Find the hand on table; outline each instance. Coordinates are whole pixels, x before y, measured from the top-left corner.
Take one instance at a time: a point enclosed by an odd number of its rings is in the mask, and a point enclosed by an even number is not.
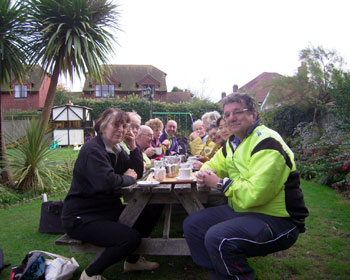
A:
[[[199,161],[195,161],[194,163],[193,161],[193,169],[196,170],[200,170],[201,166],[202,168],[203,163]]]
[[[123,175],[131,176],[132,177],[136,180],[137,178],[137,174],[134,169],[130,169],[130,167]]]
[[[204,156],[200,155],[195,155],[197,160],[203,163],[204,161],[205,163],[206,158]]]
[[[210,169],[207,169],[205,170],[200,171],[196,174],[197,178],[197,183],[200,184],[216,189],[217,187],[217,185],[220,180],[220,178],[216,175],[216,171],[214,171]]]

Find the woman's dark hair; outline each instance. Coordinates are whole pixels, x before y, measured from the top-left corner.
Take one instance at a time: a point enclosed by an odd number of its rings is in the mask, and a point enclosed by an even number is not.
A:
[[[219,129],[220,125],[221,120],[225,120],[224,119],[221,115],[217,120],[216,123],[216,125]]]
[[[124,111],[120,109],[116,108],[107,108],[98,119],[95,124],[94,128],[96,132],[100,134],[105,128],[110,121],[112,121],[117,127],[121,124],[129,123],[130,122],[130,118],[128,114]]]

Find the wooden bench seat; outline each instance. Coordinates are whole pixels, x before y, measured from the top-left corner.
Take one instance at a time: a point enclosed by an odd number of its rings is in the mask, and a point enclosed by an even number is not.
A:
[[[172,239],[164,238],[143,238],[140,247],[134,253],[145,255],[162,255],[185,256],[189,256],[190,252],[188,246],[186,242],[183,238],[170,238]],[[66,234],[65,234],[56,240],[56,245],[65,245],[70,247],[71,252],[78,253],[90,253],[97,254],[95,258],[101,254],[104,249],[103,247],[100,247],[71,238]]]

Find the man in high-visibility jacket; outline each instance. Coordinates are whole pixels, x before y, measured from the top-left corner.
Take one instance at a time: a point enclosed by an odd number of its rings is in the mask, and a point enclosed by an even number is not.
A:
[[[204,164],[197,175],[197,183],[206,185],[224,192],[228,199],[228,205],[206,208],[187,217],[184,222],[184,233],[194,262],[209,270],[212,279],[252,279],[254,275],[253,269],[248,265],[247,257],[260,256],[286,249],[295,243],[300,233],[305,231],[304,220],[308,215],[300,185],[299,173],[296,169],[293,153],[278,133],[261,124],[259,120],[256,104],[253,98],[245,94],[234,94],[226,97],[223,101],[223,107],[225,124],[232,135],[221,149],[216,153],[212,159]]]

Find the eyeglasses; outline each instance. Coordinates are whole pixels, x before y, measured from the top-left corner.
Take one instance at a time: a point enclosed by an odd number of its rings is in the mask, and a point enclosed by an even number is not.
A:
[[[243,114],[245,112],[249,110],[247,109],[243,109],[241,110],[234,111],[228,112],[224,112],[223,116],[225,120],[229,118],[231,116],[229,115],[235,116],[239,116]]]
[[[149,138],[153,138],[153,134],[146,134],[142,133],[142,135],[144,135],[148,137]]]

